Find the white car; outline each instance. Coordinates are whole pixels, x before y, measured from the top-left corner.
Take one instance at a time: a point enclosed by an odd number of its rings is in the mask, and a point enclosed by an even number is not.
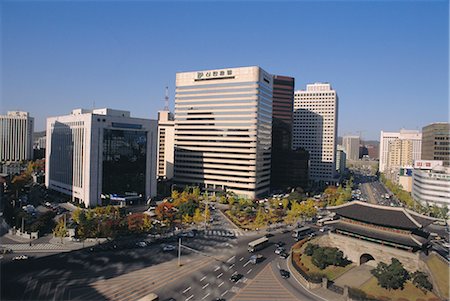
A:
[[[280,247],[279,247],[275,250],[275,254],[279,255],[286,250],[284,249],[286,248]]]
[[[27,260],[28,258],[28,256],[26,255],[18,255],[20,256],[16,256],[11,260]]]
[[[163,251],[168,252],[176,250],[176,247],[172,245],[166,245],[163,247]]]
[[[138,242],[137,241],[136,246],[143,248],[147,246],[147,243],[144,241],[139,241],[141,242]]]

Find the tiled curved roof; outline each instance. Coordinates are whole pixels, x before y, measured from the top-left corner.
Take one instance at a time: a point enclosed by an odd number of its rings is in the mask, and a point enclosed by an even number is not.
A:
[[[375,205],[357,201],[353,201],[340,206],[328,207],[328,210],[336,213],[337,215],[367,223],[383,226],[402,229],[409,229],[409,230],[422,228],[432,223],[435,219],[430,218],[416,213],[401,207],[394,207]]]

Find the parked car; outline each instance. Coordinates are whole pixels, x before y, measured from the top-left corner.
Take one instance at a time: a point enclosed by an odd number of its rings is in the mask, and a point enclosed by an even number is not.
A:
[[[287,271],[283,269],[280,269],[280,271],[281,277],[285,279],[290,277],[290,273]]]
[[[136,246],[143,248],[147,246],[147,243],[144,241],[139,241],[141,242],[138,242],[137,241]]]
[[[26,260],[30,258],[26,255],[20,255],[18,256],[13,257],[12,261],[13,260]]]

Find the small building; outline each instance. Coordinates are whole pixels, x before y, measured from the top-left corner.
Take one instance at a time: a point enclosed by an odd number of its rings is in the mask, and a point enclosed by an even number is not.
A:
[[[419,263],[419,252],[428,252],[429,244],[429,233],[424,229],[437,219],[424,216],[402,207],[393,207],[370,204],[358,201],[353,201],[342,205],[326,208],[331,212],[335,213],[338,220],[332,224],[334,229],[330,235],[336,246],[340,249],[352,260],[361,264],[371,260],[375,262],[389,262],[392,257],[399,259],[406,267],[412,270],[418,267]]]

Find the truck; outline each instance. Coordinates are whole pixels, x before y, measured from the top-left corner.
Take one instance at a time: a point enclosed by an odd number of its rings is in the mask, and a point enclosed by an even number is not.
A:
[[[255,254],[257,255],[253,255],[251,256],[249,261],[251,262],[249,263],[256,264],[262,261],[263,260],[263,256],[260,254]]]
[[[261,249],[265,248],[268,244],[269,241],[267,237],[262,237],[253,241],[248,244],[248,252],[252,253]]]

